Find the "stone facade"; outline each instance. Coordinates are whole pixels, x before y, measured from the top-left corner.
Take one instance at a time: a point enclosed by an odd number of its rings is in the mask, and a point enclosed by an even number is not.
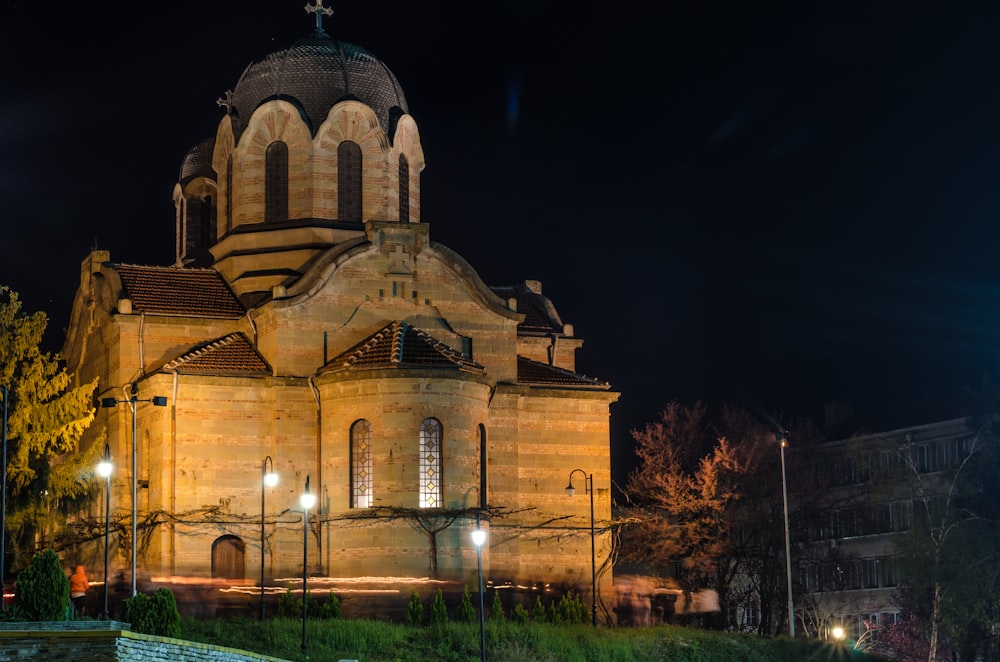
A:
[[[420,209],[420,173],[425,166],[418,129],[388,68],[376,68],[385,79],[373,86],[366,54],[319,31],[248,68],[231,98],[247,103],[252,76],[286,75],[272,81],[280,97],[238,108],[230,104],[214,138],[190,150],[176,187],[176,264],[160,268],[112,262],[109,252],[96,250],[85,258],[63,355],[78,384],[97,379],[99,400],[114,399],[88,431],[83,450],[108,442],[116,465],[110,495],[115,518],[130,519],[132,487],[137,487],[139,579],[158,583],[205,579],[242,586],[264,573],[268,581],[303,575],[304,524],[298,498],[308,480],[319,500],[310,514],[307,571],[330,578],[431,577],[475,585],[478,558],[469,537],[479,518],[489,534],[482,556],[487,579],[498,584],[571,586],[589,596],[591,575],[590,504],[581,478],[574,499],[564,489],[572,469],[593,476],[597,566],[610,554],[610,405],[619,398],[608,383],[575,373],[575,351],[583,345],[535,281],[488,286],[459,254],[433,241]],[[311,96],[329,80],[353,80],[352,93],[331,92],[332,105],[318,118]],[[263,487],[263,464],[269,460],[281,479],[276,487]],[[127,554],[117,554],[113,571],[130,571]],[[359,421],[371,432],[364,440],[351,435]],[[605,572],[600,585],[610,592],[611,573]],[[430,420],[437,427],[425,437],[421,429]]]

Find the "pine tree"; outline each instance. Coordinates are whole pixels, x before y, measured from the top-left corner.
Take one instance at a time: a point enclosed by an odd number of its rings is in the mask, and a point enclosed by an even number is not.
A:
[[[6,526],[14,570],[26,563],[36,531],[59,530],[61,512],[68,512],[74,500],[86,497],[91,487],[87,480],[92,474],[102,449],[92,448],[86,453],[77,453],[80,438],[94,418],[93,394],[97,382],[74,387],[58,355],[42,351],[41,344],[49,317],[43,312],[25,313],[18,295],[7,287],[0,285],[0,399],[6,398],[7,411],[7,475]]]

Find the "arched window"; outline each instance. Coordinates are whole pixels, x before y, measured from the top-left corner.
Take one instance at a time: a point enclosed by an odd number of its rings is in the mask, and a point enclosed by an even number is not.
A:
[[[338,147],[338,215],[340,220],[361,222],[362,218],[362,157],[360,145],[351,141],[343,141]]]
[[[441,473],[442,462],[441,458],[442,430],[441,423],[433,418],[427,418],[420,425],[420,453],[419,466],[420,470],[419,503],[420,508],[436,508],[441,506],[442,484],[443,477]]]
[[[226,213],[225,230],[227,235],[232,230],[233,224],[233,201],[234,197],[233,184],[233,157],[231,153],[227,158],[226,179]]]
[[[373,505],[372,484],[371,425],[367,420],[361,419],[353,424],[350,431],[351,493],[351,508],[368,508]]]
[[[245,544],[239,537],[231,535],[223,535],[215,540],[212,545],[212,559],[212,578],[239,579],[245,579]]]
[[[399,181],[399,221],[404,223],[409,221],[409,174],[408,161],[405,155],[399,155],[398,175]]]
[[[288,149],[287,144],[281,141],[275,141],[267,146],[265,161],[265,223],[272,223],[288,221]]]

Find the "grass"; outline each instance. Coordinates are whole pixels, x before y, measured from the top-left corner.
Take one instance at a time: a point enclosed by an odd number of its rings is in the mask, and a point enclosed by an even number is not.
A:
[[[884,662],[884,659],[856,652],[842,645],[802,638],[795,640],[710,631],[678,626],[660,626],[644,628],[592,628],[586,625],[515,624],[508,622],[489,622],[486,627],[486,658],[491,662],[842,662]],[[259,621],[246,618],[206,620],[183,619],[181,636],[187,640],[254,652],[297,662],[305,660],[327,662],[345,659],[363,662],[474,662],[480,659],[480,630],[478,624],[450,623],[440,626],[416,627],[369,620],[308,620],[306,629],[307,655],[301,652],[302,634],[301,620],[287,618]]]

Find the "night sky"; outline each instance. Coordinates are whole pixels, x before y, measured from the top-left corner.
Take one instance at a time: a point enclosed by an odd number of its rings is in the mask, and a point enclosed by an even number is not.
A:
[[[1000,7],[994,3],[866,2],[717,2],[335,2],[327,33],[368,49],[385,62],[401,82],[421,134],[427,165],[422,177],[422,215],[434,239],[464,256],[489,285],[535,278],[585,343],[578,353],[579,372],[608,380],[623,396],[611,409],[616,480],[622,481],[631,458],[629,431],[653,420],[668,401],[726,403],[822,420],[824,402],[846,401],[869,429],[931,422],[956,415],[966,392],[996,368],[1000,336],[1000,276],[996,263],[1000,182]],[[0,280],[21,295],[27,310],[49,313],[52,348],[60,348],[83,258],[96,245],[121,262],[167,265],[174,259],[172,190],[185,150],[213,134],[224,111],[215,104],[252,60],[308,34],[313,25],[300,0],[260,2],[65,3],[5,2],[0,10]]]

